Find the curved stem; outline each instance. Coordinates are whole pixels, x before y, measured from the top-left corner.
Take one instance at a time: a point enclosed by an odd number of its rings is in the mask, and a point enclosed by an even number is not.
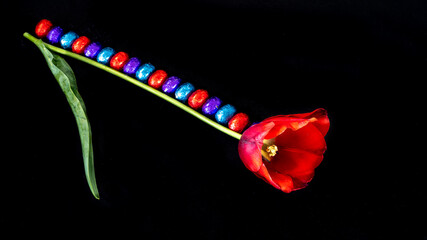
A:
[[[193,109],[179,101],[149,86],[125,74],[114,69],[83,56],[57,47],[46,43],[43,44],[50,50],[57,53],[74,58],[81,61],[103,70],[118,77],[123,79],[163,99],[176,106],[206,123],[218,130],[235,138],[239,140],[242,134],[237,133],[218,123],[212,120]],[[34,37],[26,31],[23,35],[28,39],[33,42],[34,42],[40,39]]]

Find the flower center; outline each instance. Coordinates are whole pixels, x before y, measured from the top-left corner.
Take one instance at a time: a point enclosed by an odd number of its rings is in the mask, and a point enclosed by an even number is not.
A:
[[[278,150],[278,147],[277,146],[273,144],[274,145],[271,145],[266,148],[266,152],[268,153],[269,157],[274,157],[276,154]]]
[[[278,151],[278,147],[272,142],[264,142],[262,149],[261,148],[261,153],[263,157],[267,162],[271,162],[271,161],[275,155],[276,155]]]

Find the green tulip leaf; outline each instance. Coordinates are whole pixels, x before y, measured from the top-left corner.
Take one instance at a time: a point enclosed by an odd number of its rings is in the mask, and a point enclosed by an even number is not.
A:
[[[41,39],[34,41],[34,42],[42,52],[51,71],[61,88],[71,108],[76,120],[79,132],[81,142],[85,173],[88,184],[92,193],[96,199],[99,199],[99,194],[96,183],[94,165],[92,138],[90,123],[87,117],[86,108],[82,98],[78,92],[76,80],[74,73],[68,63],[60,56],[49,51]]]

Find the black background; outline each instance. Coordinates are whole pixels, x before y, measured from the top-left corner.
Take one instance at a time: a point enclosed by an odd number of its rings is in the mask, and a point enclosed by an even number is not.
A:
[[[427,46],[427,1],[225,1],[85,1],[74,1],[9,1],[3,4],[3,78],[4,139],[0,186],[2,194],[0,225],[3,235],[11,230],[16,236],[27,234],[34,236],[54,235],[60,238],[70,235],[102,237],[127,235],[147,239],[337,239],[386,239],[390,235],[403,235],[406,239],[425,238],[425,208],[418,204],[426,201],[424,178],[425,142],[422,132],[424,117]],[[47,18],[67,31],[72,30],[120,51],[125,51],[216,95],[257,121],[274,115],[308,112],[320,107],[328,109],[331,127],[326,139],[328,146],[324,161],[316,170],[316,176],[306,189],[286,194],[275,189],[253,175],[240,161],[237,150],[238,141],[218,131],[168,103],[112,75],[73,59],[65,58],[73,69],[92,124],[96,174],[101,200],[94,199],[89,191],[84,174],[78,133],[72,112],[38,49],[21,35],[25,32],[34,33],[34,27],[41,18]]]

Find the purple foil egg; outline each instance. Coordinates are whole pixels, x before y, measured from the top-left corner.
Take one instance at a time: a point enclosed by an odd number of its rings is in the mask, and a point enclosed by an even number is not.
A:
[[[48,32],[48,33],[46,37],[50,43],[54,44],[58,43],[62,35],[63,31],[64,30],[60,27],[58,26],[53,28]]]
[[[162,86],[162,91],[166,93],[174,93],[178,86],[181,82],[181,79],[177,77],[173,76],[167,78],[165,82]]]
[[[207,115],[211,115],[215,114],[218,110],[222,102],[218,97],[211,97],[206,101],[202,107],[202,112]]]
[[[123,70],[123,72],[129,75],[131,75],[135,74],[135,73],[139,67],[141,63],[141,61],[136,57],[131,57],[128,62],[124,65]]]
[[[87,57],[92,59],[96,57],[101,50],[102,48],[101,44],[98,42],[94,42],[92,43],[84,49],[84,55]]]

